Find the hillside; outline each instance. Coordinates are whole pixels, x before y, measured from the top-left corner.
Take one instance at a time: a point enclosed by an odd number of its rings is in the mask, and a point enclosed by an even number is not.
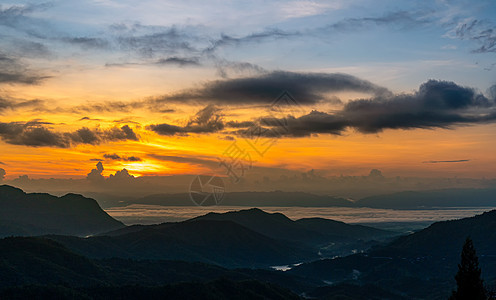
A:
[[[76,252],[94,258],[109,258],[113,257],[143,259],[159,259],[197,261],[215,264],[230,267],[268,267],[274,265],[289,264],[318,258],[316,252],[298,245],[271,238],[230,221],[197,220],[174,223],[166,223],[158,225],[144,226],[140,230],[127,232],[123,229],[122,234],[111,236],[98,236],[87,238],[81,238],[65,236],[48,236],[49,238],[57,241]]]
[[[213,221],[232,222],[265,236],[288,245],[299,245],[299,248],[309,249],[313,253],[319,253],[324,256],[331,256],[348,254],[355,250],[363,250],[367,249],[377,241],[396,235],[396,233],[365,226],[355,225],[351,225],[341,222],[325,219],[316,218],[314,219],[303,219],[294,221],[280,213],[268,213],[257,208],[243,210],[220,213],[210,213],[182,222],[186,223],[202,221]],[[115,236],[139,232],[146,229],[158,229],[163,230],[178,223],[165,223],[157,225],[147,225],[149,226],[137,225],[131,226],[114,231],[102,234],[100,235]]]
[[[17,188],[6,185],[0,186],[0,236],[21,235],[62,234],[84,236],[106,231],[114,230],[125,226],[122,223],[114,219],[101,209],[95,200],[75,194],[68,194],[62,197],[58,197],[43,193],[26,193]]]
[[[246,269],[232,270],[206,264],[180,261],[146,260],[140,261],[124,259],[98,260],[92,259],[76,254],[55,241],[43,238],[31,237],[0,238],[0,298],[17,299],[24,299],[30,295],[38,299],[70,298],[85,299],[89,296],[103,299],[102,295],[128,297],[138,291],[146,295],[156,295],[156,291],[169,292],[178,295],[208,295],[215,290],[226,294],[233,288],[248,295],[252,294],[267,299],[283,299],[290,296],[296,298],[287,288],[300,292],[315,287],[313,283],[283,273],[266,270],[250,270]]]
[[[384,246],[377,247],[365,254],[360,254],[334,259],[327,259],[303,264],[287,272],[297,275],[329,282],[352,282],[356,284],[372,284],[384,289],[413,297],[433,299],[446,299],[455,283],[453,277],[456,272],[460,257],[461,248],[467,236],[472,238],[479,257],[483,277],[486,283],[492,285],[496,284],[496,235],[494,231],[496,227],[496,210],[472,217],[456,220],[437,222],[418,232],[398,238]]]

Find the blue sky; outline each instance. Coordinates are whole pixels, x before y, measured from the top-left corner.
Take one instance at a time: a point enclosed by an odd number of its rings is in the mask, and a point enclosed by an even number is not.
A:
[[[222,62],[247,63],[267,70],[342,71],[385,85],[397,91],[416,89],[421,82],[431,78],[455,81],[460,84],[475,87],[483,91],[494,83],[496,68],[494,20],[496,9],[495,1],[244,1],[183,1],[179,2],[159,1],[93,1],[13,2],[1,1],[2,52],[18,59],[31,70],[41,69],[48,73],[61,72],[60,60],[75,59],[74,66],[64,64],[64,68],[123,63],[153,63],[173,56],[198,61],[202,68],[214,70]],[[155,44],[145,38],[162,36]],[[239,72],[250,72],[247,65]]]

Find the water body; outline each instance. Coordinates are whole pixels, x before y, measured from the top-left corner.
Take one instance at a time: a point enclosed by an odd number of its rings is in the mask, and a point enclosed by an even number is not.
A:
[[[331,219],[347,223],[368,225],[380,228],[402,231],[421,229],[436,221],[450,220],[473,216],[488,211],[495,209],[495,207],[478,207],[448,208],[413,210],[376,209],[372,208],[326,207],[262,207],[263,210],[270,213],[279,212],[294,220],[302,218],[306,218],[317,217]],[[174,222],[181,221],[205,214],[209,212],[215,212],[219,213],[247,209],[247,207],[227,206],[211,206],[207,207],[193,206],[188,207],[178,206],[139,205],[135,204],[130,206],[105,209],[108,214],[128,225],[137,224],[155,224],[165,222]]]

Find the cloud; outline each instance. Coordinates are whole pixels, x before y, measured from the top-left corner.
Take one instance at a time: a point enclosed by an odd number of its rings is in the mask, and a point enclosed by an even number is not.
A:
[[[271,104],[283,91],[288,91],[299,104],[314,104],[328,100],[328,94],[337,92],[350,91],[360,92],[380,95],[390,93],[387,89],[376,85],[368,81],[347,74],[329,73],[303,73],[279,71],[275,71],[258,76],[215,81],[204,84],[201,88],[184,91],[168,96],[164,96],[154,99],[158,102],[185,102],[208,102],[222,104],[242,105],[261,104]]]
[[[149,157],[153,158],[158,160],[171,162],[182,163],[202,165],[213,168],[215,168],[219,166],[219,162],[217,159],[209,157],[198,157],[184,156],[166,155],[152,154],[148,154]]]
[[[448,33],[448,36],[452,37],[456,37],[463,40],[471,40],[475,41],[479,44],[479,48],[472,51],[478,53],[492,53],[496,52],[496,28],[493,23],[487,21],[474,19],[468,19],[470,20],[465,20],[459,23],[458,24],[455,29]]]
[[[130,156],[126,157],[120,156],[118,154],[114,153],[112,154],[105,154],[102,156],[106,159],[114,160],[127,161],[134,162],[141,161],[142,159],[138,157],[134,156]]]
[[[147,126],[147,129],[155,132],[161,135],[165,135],[169,136],[174,135],[186,135],[189,133],[211,133],[219,131],[224,128],[224,124],[222,120],[222,116],[219,109],[213,105],[210,104],[199,111],[189,120],[186,126],[179,126],[167,124],[168,123],[156,124]]]
[[[120,49],[127,51],[133,51],[145,57],[153,57],[159,54],[174,54],[178,52],[194,53],[196,50],[191,43],[194,39],[191,35],[175,27],[145,26],[138,24],[134,24],[130,27],[124,24],[120,24],[124,26],[119,28],[115,27],[112,28],[117,29],[115,39]]]
[[[128,140],[140,140],[134,131],[127,125],[122,126],[121,128],[115,127],[108,129],[91,129],[83,127],[73,132],[56,132],[44,126],[51,123],[36,121],[37,120],[24,123],[20,122],[0,123],[0,138],[5,142],[10,144],[37,147],[43,147],[41,146],[52,147],[67,148],[79,144],[87,144],[96,145],[104,142]]]
[[[377,133],[385,129],[444,128],[451,128],[456,125],[467,125],[492,122],[496,122],[496,103],[494,99],[489,99],[472,89],[460,86],[452,82],[430,80],[420,86],[416,93],[356,100],[346,103],[342,109],[331,114],[314,110],[310,113],[299,117],[289,116],[285,118],[261,117],[257,126],[249,123],[228,123],[231,127],[241,128],[245,125],[250,128],[236,130],[234,133],[243,136],[262,136],[274,138],[285,136],[290,137],[298,137],[309,136],[313,134],[333,134],[338,135],[348,128],[352,128],[364,133]]]
[[[366,29],[370,28],[371,25],[384,26],[392,25],[399,26],[403,29],[407,29],[416,26],[428,24],[430,21],[426,12],[422,11],[390,11],[381,16],[354,18],[347,18],[338,22],[333,23],[316,30],[316,31],[327,32],[345,32]]]
[[[462,159],[458,160],[439,160],[435,161],[437,160],[431,161],[425,161],[422,163],[428,163],[432,164],[441,163],[454,163],[467,162],[471,161],[468,159]]]
[[[218,108],[211,104],[200,111],[184,126],[173,125],[165,123],[161,124],[150,125],[146,128],[162,135],[186,135],[190,133],[207,133],[220,132],[247,137],[261,136],[274,138],[285,137],[303,137],[315,134],[330,134],[339,135],[348,128],[352,128],[364,133],[377,133],[385,129],[444,128],[451,128],[456,125],[467,125],[492,122],[496,121],[496,101],[492,96],[488,98],[471,88],[460,86],[455,83],[446,81],[429,80],[420,86],[418,91],[412,94],[402,94],[394,95],[388,92],[378,92],[376,96],[369,98],[349,101],[343,105],[342,109],[330,113],[314,110],[307,114],[297,117],[290,115],[282,118],[273,116],[260,117],[251,121],[224,121]],[[366,81],[362,82],[354,77],[344,76],[343,80],[334,82],[337,87],[344,81],[350,86],[361,90],[384,91],[385,89],[376,87]],[[315,90],[327,88],[313,82]],[[253,95],[254,90],[246,89],[249,95]],[[242,93],[245,89],[240,89],[236,91],[242,97]],[[493,91],[493,86],[489,91]]]
[[[28,69],[20,62],[18,58],[1,53],[0,54],[0,83],[8,83],[31,84],[36,84],[45,79],[50,77],[48,76],[42,76]]]
[[[242,74],[257,75],[263,74],[269,72],[258,65],[247,62],[241,62],[229,61],[224,59],[220,59],[216,58],[215,61],[215,65],[217,69],[218,73],[221,77],[225,78],[229,77],[230,73],[238,74]]]
[[[165,58],[159,59],[156,63],[156,64],[163,65],[175,65],[183,67],[184,66],[198,66],[200,65],[199,60],[197,57],[189,58],[172,56],[172,57]]]
[[[226,46],[238,46],[243,44],[248,43],[260,42],[266,40],[272,40],[291,37],[295,36],[299,36],[302,34],[298,31],[290,32],[275,28],[271,28],[260,32],[256,32],[240,37],[236,37],[225,34],[221,34],[220,38],[211,41],[211,45],[203,50],[204,53],[210,53],[214,52],[219,48]]]
[[[61,38],[61,40],[67,43],[78,46],[84,49],[105,49],[110,47],[110,45],[108,41],[104,39],[100,38],[90,37],[64,37],[66,38]]]
[[[104,180],[105,179],[102,173],[104,169],[103,165],[101,161],[99,161],[96,165],[96,169],[92,169],[87,175],[86,179],[92,182],[100,182]]]

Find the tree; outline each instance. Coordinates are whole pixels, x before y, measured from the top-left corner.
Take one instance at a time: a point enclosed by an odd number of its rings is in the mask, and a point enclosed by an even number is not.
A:
[[[481,269],[480,269],[477,255],[471,239],[467,237],[462,250],[461,257],[461,261],[458,265],[458,271],[455,277],[457,284],[457,290],[453,292],[450,299],[457,300],[472,300],[487,299],[486,293],[481,276]]]

